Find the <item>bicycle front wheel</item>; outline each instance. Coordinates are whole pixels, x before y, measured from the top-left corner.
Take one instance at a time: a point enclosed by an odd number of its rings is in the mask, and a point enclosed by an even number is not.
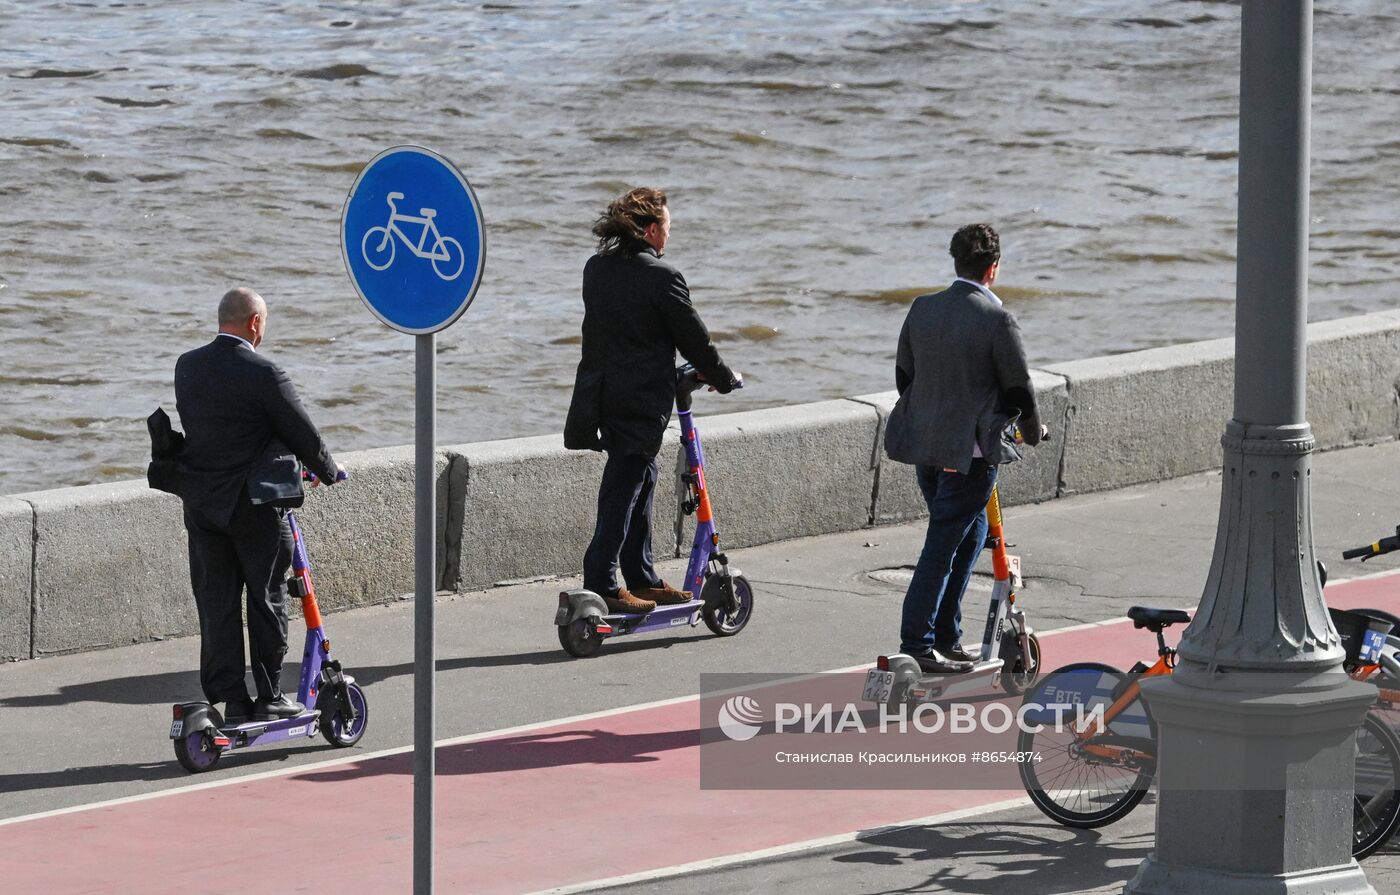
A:
[[[1119,759],[1094,756],[1082,748],[1095,740],[1078,738],[1071,723],[1060,728],[1048,723],[1037,730],[1022,730],[1018,738],[1018,750],[1024,757],[1018,768],[1028,795],[1039,810],[1059,824],[1080,828],[1094,828],[1113,823],[1130,813],[1146,796],[1156,767],[1131,767]],[[1072,692],[1114,691],[1128,677],[1124,672],[1099,663],[1080,663],[1062,668],[1043,678],[1025,697],[1026,702],[1049,706],[1063,701],[1059,698],[1048,698],[1051,691]]]
[[[396,248],[391,233],[387,227],[380,226],[368,229],[362,239],[362,256],[367,264],[374,270],[379,271],[387,269],[393,262]]]
[[[1354,794],[1353,856],[1358,860],[1368,857],[1390,839],[1400,824],[1400,740],[1376,712],[1370,711],[1356,737],[1356,760]]]

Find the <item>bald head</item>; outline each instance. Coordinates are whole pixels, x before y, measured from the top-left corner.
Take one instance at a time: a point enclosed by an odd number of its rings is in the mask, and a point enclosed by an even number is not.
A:
[[[219,332],[235,335],[247,340],[255,347],[261,343],[266,328],[267,310],[266,301],[257,293],[248,287],[237,287],[227,292],[221,299],[218,309]]]

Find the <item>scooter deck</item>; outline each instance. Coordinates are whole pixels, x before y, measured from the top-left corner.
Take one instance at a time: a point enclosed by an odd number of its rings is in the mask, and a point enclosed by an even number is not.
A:
[[[618,613],[605,615],[602,620],[614,628],[613,636],[630,633],[640,633],[687,625],[694,626],[700,622],[700,611],[704,604],[701,599],[693,599],[687,603],[660,605],[648,613]]]
[[[222,751],[227,751],[286,740],[311,737],[317,733],[321,710],[311,709],[294,717],[264,721],[248,721],[233,725],[226,724],[219,729],[219,736],[228,740],[228,745],[215,741]]]
[[[911,700],[924,702],[961,696],[990,689],[996,677],[1003,670],[1004,660],[998,659],[976,661],[970,670],[955,673],[943,672],[920,672],[909,690],[909,696]]]

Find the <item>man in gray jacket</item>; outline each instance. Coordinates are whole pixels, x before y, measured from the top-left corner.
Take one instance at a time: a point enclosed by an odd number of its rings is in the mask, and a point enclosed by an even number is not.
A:
[[[901,650],[916,657],[927,670],[961,670],[976,657],[961,646],[960,604],[987,531],[985,508],[995,484],[998,465],[1020,459],[1015,437],[1018,427],[1026,444],[1036,445],[1047,433],[1040,423],[1018,323],[990,289],[997,276],[1001,249],[996,231],[985,224],[971,224],[956,231],[949,246],[958,278],[945,291],[916,297],[903,325],[897,349],[896,384],[901,395],[887,422],[886,450],[891,459],[916,465],[917,479],[930,511],[926,540],[904,601],[901,628]]]

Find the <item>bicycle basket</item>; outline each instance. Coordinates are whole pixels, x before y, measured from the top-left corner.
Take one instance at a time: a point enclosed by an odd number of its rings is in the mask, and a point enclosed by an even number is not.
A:
[[[1359,612],[1329,609],[1332,622],[1337,631],[1346,654],[1343,666],[1350,669],[1362,664],[1374,663],[1378,659],[1379,647],[1384,644],[1384,636],[1390,632],[1392,626],[1390,622],[1372,617]],[[1379,639],[1366,637],[1369,631],[1379,632]]]

